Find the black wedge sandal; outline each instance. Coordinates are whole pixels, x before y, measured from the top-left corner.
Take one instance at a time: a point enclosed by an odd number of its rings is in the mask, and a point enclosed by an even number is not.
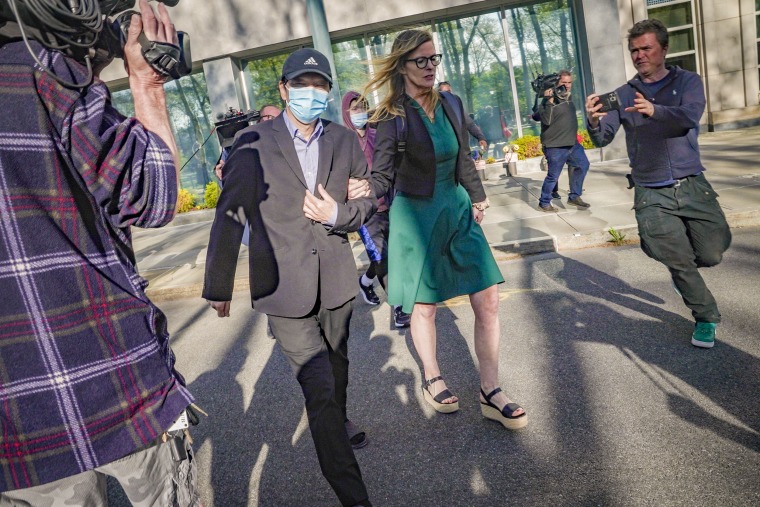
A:
[[[430,386],[439,380],[443,380],[443,376],[438,376],[425,381],[422,387],[423,395],[424,399],[437,411],[441,413],[451,413],[459,410],[459,405],[458,401],[451,403],[443,403],[444,400],[455,396],[447,389],[443,390],[434,397],[432,395],[429,390]]]
[[[487,394],[481,388],[480,392],[487,402],[480,402],[482,415],[487,418],[501,423],[506,429],[514,430],[522,428],[526,426],[528,422],[527,413],[525,412],[517,416],[512,416],[516,411],[522,408],[516,403],[507,403],[501,411],[490,401],[493,396],[502,391],[501,387],[497,387],[491,393]]]

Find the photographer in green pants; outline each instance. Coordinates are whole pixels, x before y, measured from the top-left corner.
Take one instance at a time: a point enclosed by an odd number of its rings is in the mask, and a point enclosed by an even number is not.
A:
[[[586,107],[590,137],[596,146],[604,146],[610,143],[621,125],[625,128],[627,149],[635,185],[634,207],[643,251],[650,257],[663,263],[670,271],[675,288],[691,311],[696,322],[691,342],[696,347],[709,348],[713,347],[720,314],[715,300],[697,268],[718,265],[731,242],[731,233],[717,199],[718,195],[704,176],[705,169],[700,160],[697,137],[700,119],[705,107],[704,87],[698,74],[675,67],[665,67],[665,60],[668,48],[668,29],[658,20],[650,19],[636,23],[628,34],[629,52],[639,74],[615,91],[619,109],[611,108],[594,93],[587,98]]]

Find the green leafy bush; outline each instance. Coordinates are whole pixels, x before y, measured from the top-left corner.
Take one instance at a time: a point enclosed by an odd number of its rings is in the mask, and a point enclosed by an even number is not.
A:
[[[526,135],[510,142],[520,147],[517,149],[518,160],[524,160],[527,158],[537,157],[543,155],[540,138],[539,136]]]
[[[595,149],[596,147],[591,140],[588,131],[584,129],[582,129],[578,131],[582,139],[581,145],[582,145],[584,149]]]
[[[217,204],[221,192],[221,188],[216,181],[211,181],[206,185],[204,195],[204,208],[215,208]]]
[[[187,212],[191,210],[195,207],[195,197],[192,193],[185,189],[180,189],[178,196],[177,205],[177,213],[183,213]]]

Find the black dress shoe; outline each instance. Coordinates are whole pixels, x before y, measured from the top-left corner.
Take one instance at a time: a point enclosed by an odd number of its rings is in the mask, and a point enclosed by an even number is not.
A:
[[[582,200],[580,196],[579,197],[572,199],[568,199],[567,203],[581,208],[586,208],[590,207],[590,205]]]
[[[561,197],[560,193],[558,191],[554,191],[551,193],[551,197],[554,199],[560,199]]]

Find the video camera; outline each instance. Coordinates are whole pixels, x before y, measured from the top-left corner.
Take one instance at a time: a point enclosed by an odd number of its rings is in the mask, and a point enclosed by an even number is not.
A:
[[[228,111],[223,115],[219,121],[215,122],[215,126],[219,142],[222,149],[229,148],[233,143],[235,135],[237,132],[259,120],[261,111],[251,110],[245,113],[239,110],[235,110],[231,106]]]
[[[61,51],[88,67],[91,74],[93,67],[104,67],[115,57],[124,58],[124,47],[131,18],[136,11],[131,10],[136,0],[49,0],[42,2],[35,0],[4,0],[0,5],[0,44],[13,40],[31,38],[50,49]],[[150,41],[142,32],[138,40],[142,48],[142,54],[151,67],[168,79],[176,79],[190,73],[192,64],[189,37],[183,32],[178,32],[179,45]],[[92,77],[84,84],[67,83],[51,73],[63,85],[75,88],[84,88],[90,84]],[[158,0],[170,7],[177,5],[180,0]]]
[[[567,87],[563,84],[558,86],[561,78],[560,74],[554,73],[545,75],[539,73],[531,83],[532,88],[536,94],[536,102],[534,105],[534,110],[535,112],[539,97],[544,97],[545,92],[552,89],[554,101],[563,101],[568,99]]]
[[[536,94],[542,95],[546,90],[553,89],[556,87],[560,80],[560,76],[558,73],[546,74],[538,74],[532,82],[531,80],[531,86],[533,90]]]

